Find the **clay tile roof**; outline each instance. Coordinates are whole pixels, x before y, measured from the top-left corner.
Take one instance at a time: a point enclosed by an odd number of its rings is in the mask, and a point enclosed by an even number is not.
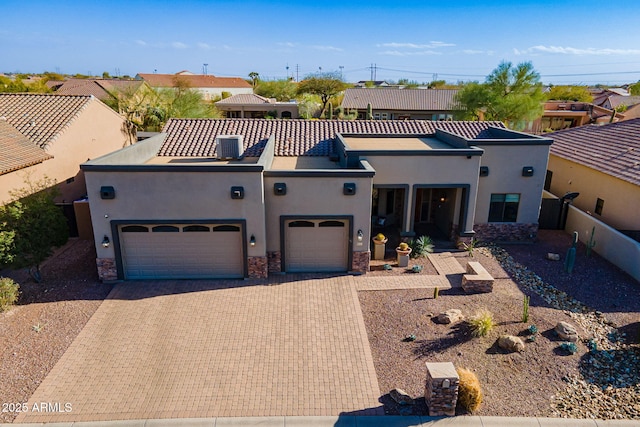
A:
[[[337,134],[410,135],[434,135],[437,128],[451,132],[469,139],[473,139],[487,132],[490,127],[505,127],[501,122],[452,122],[375,120],[370,121],[310,120],[263,119],[170,119],[163,130],[168,134],[158,156],[194,157],[207,156],[215,156],[215,140],[218,135],[243,135],[245,156],[256,157],[260,155],[265,144],[270,136],[275,137],[275,156],[328,156],[332,152],[334,140]]]
[[[626,181],[636,185],[640,185],[640,118],[600,126],[590,125],[567,129],[548,134],[554,141],[550,149],[551,154],[586,166],[601,172]]]
[[[37,146],[5,120],[0,119],[0,151],[2,154],[0,157],[0,175],[28,167],[42,162],[53,157]]]
[[[4,93],[0,95],[0,118],[3,118],[25,136],[38,146],[44,148],[56,139],[95,98],[90,96],[75,96],[51,94],[41,94],[29,93],[25,94]]]
[[[375,110],[385,109],[389,110],[422,111],[449,111],[457,109],[454,98],[458,90],[454,89],[407,89],[385,88],[356,88],[346,90],[342,103],[343,108],[350,109],[366,109],[369,102]]]
[[[211,75],[167,74],[151,74],[139,73],[138,77],[144,79],[151,87],[174,87],[177,80],[186,82],[189,87],[194,88],[251,88],[252,86],[246,81],[239,77],[218,77]]]
[[[55,94],[64,95],[92,95],[103,101],[113,97],[112,93],[123,92],[130,90],[135,91],[143,82],[139,80],[99,79],[69,79],[60,86]]]
[[[236,105],[240,104],[247,105],[254,105],[259,104],[259,105],[271,103],[269,99],[255,94],[237,94],[224,99],[215,103],[216,105],[220,104],[224,105],[227,104]]]

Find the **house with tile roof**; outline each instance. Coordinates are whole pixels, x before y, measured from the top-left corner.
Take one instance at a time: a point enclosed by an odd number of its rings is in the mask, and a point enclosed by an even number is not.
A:
[[[221,100],[215,103],[217,109],[224,112],[227,118],[264,118],[268,116],[272,118],[287,118],[296,119],[300,117],[297,101],[293,100],[289,102],[279,102],[272,98],[267,98],[254,94],[238,94]]]
[[[387,88],[352,88],[346,90],[341,106],[345,111],[358,110],[358,119],[366,119],[368,104],[372,106],[373,119],[390,120],[430,120],[435,121],[452,120],[458,107],[455,102],[456,89],[409,89]]]
[[[208,101],[222,97],[222,93],[226,92],[232,95],[243,94],[253,94],[253,87],[248,82],[239,77],[219,77],[212,75],[202,75],[194,74],[188,71],[182,71],[175,74],[158,74],[140,73],[135,76],[136,79],[146,81],[153,89],[166,88],[175,88],[181,85],[197,90],[203,94],[203,100]]]
[[[548,134],[555,141],[551,147],[545,188],[557,197],[567,193],[576,192],[580,195],[572,202],[574,206],[598,219],[617,230],[640,237],[640,199],[640,119],[633,119],[600,126],[593,125],[564,130]]]
[[[104,102],[108,102],[114,99],[120,94],[129,94],[134,95],[139,91],[149,90],[150,88],[146,82],[139,80],[107,79],[74,79],[65,80],[56,90],[55,93],[61,95],[92,95]]]
[[[265,277],[270,273],[293,272],[368,272],[372,238],[381,226],[392,226],[401,236],[412,236],[427,229],[439,232],[444,239],[529,241],[535,238],[550,139],[507,130],[500,122],[364,121],[254,119],[170,119],[161,134],[81,165],[86,177],[100,276],[104,280],[164,278],[220,278]]]
[[[544,103],[544,110],[542,116],[528,124],[525,131],[531,133],[540,134],[592,124],[605,124],[611,122],[616,122],[624,119],[623,114],[615,112],[614,110],[590,103],[573,101],[548,101]]]
[[[124,120],[115,112],[93,96],[69,96],[31,93],[27,94],[0,94],[0,193],[0,203],[6,203],[11,200],[10,191],[24,187],[24,182],[27,177],[34,183],[46,176],[58,183],[61,195],[57,202],[68,204],[84,196],[86,192],[84,177],[79,167],[81,163],[118,149],[130,143],[127,136],[123,131]]]

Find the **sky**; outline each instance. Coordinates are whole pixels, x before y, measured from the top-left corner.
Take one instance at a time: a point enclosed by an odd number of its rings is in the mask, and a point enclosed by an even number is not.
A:
[[[504,60],[516,64],[530,60],[545,84],[601,84],[618,85],[640,81],[640,0],[596,1],[591,0],[447,1],[313,1],[173,0],[139,1],[135,0],[79,1],[1,0],[0,5],[0,72],[40,73],[46,71],[100,75],[104,72],[119,76],[141,73],[175,73],[181,71],[247,78],[250,72],[257,72],[262,79],[301,78],[313,72],[336,72],[349,82],[371,79],[393,81],[404,79],[426,82],[434,80],[459,81],[481,81]]]

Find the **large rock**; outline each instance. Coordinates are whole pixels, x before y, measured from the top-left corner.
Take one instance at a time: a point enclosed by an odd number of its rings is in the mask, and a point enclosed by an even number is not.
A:
[[[510,352],[519,352],[524,351],[525,345],[523,341],[518,337],[511,335],[502,335],[498,340],[498,346],[501,348]]]
[[[394,401],[401,405],[410,405],[414,404],[414,401],[409,394],[407,394],[404,390],[395,388],[397,389],[395,389],[391,390],[389,394]]]
[[[577,332],[576,327],[566,322],[562,321],[555,326],[554,330],[558,335],[559,338],[564,341],[574,342],[578,342],[578,336]]]
[[[439,315],[434,318],[434,322],[441,324],[449,324],[461,321],[464,319],[461,310],[457,309],[451,309],[439,314]]]

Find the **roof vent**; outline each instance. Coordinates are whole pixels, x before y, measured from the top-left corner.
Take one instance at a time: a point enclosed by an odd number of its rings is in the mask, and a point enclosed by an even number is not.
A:
[[[216,154],[217,159],[230,159],[237,160],[242,156],[243,152],[243,135],[221,135],[216,138],[216,144],[217,148],[216,150],[217,156]]]

